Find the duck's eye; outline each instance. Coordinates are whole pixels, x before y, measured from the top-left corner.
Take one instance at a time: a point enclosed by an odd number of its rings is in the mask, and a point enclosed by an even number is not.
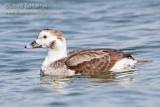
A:
[[[45,39],[48,37],[45,35],[42,37]]]

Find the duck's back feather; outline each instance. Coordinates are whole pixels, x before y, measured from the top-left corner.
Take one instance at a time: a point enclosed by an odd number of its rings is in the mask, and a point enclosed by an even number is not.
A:
[[[73,51],[68,53],[68,58],[65,63],[68,68],[69,69],[74,70],[76,74],[85,74],[83,75],[96,74],[102,72],[109,71],[115,64],[115,63],[123,58],[128,58],[132,56],[128,54],[126,54],[120,50],[106,48],[102,48],[100,49],[82,49]]]

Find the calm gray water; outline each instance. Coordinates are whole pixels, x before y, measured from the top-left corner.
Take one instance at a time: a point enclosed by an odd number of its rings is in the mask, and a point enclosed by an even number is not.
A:
[[[136,107],[157,107],[160,103],[160,26],[160,0],[78,0],[49,0],[22,0],[1,0],[0,21],[0,98],[0,107],[54,107],[58,106],[63,107],[72,107],[94,107],[98,106],[103,107],[129,107],[127,106]],[[129,52],[133,54],[134,58],[151,60],[154,62],[137,65],[133,71],[118,73],[108,72],[105,74],[92,77],[77,77],[57,79],[59,77],[40,77],[39,73],[40,67],[47,53],[47,51],[43,49],[24,49],[25,45],[33,41],[37,36],[40,30],[45,28],[50,28],[62,31],[67,40],[68,47],[68,51],[83,48],[114,48],[119,49],[128,48],[137,49]],[[49,6],[45,8],[34,8],[26,9],[14,6],[14,4],[26,4],[24,3],[43,4]],[[30,13],[34,10],[37,11],[49,11],[47,10],[55,11],[51,14],[21,14],[16,13],[16,15],[6,13],[9,11],[26,11]],[[8,7],[5,6],[9,3]]]

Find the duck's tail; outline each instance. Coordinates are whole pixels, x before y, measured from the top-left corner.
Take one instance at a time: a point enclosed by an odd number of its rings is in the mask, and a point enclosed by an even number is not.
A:
[[[153,62],[150,60],[137,60],[137,64],[145,63],[149,62]]]

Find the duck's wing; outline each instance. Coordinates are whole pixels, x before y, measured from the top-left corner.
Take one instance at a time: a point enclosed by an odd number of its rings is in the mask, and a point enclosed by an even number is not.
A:
[[[66,65],[68,68],[69,69],[73,70],[77,73],[75,74],[80,74],[89,75],[96,74],[98,73],[107,71],[113,67],[115,63],[123,57],[123,52],[120,53],[117,49],[117,52],[116,50],[112,50],[112,53],[111,50],[99,49],[93,49],[91,50],[80,50],[70,54],[70,55],[67,61],[66,60]]]
[[[108,48],[99,48],[95,49],[81,49],[72,51],[67,54],[69,56],[70,56],[81,53],[82,52],[89,52],[92,51],[90,52],[95,51],[101,51],[111,54],[124,54],[123,50],[120,50]]]

